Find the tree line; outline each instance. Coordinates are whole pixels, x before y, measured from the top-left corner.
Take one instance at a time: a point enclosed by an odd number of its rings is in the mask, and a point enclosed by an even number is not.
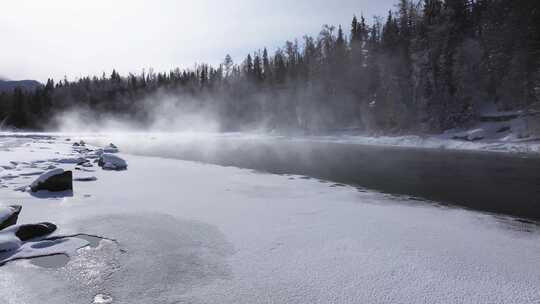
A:
[[[152,69],[136,74],[121,75],[115,70],[109,75],[83,77],[75,81],[49,79],[44,86],[34,91],[17,90],[0,94],[0,123],[19,128],[39,129],[47,125],[56,114],[67,110],[83,108],[95,113],[130,117],[141,122],[149,120],[146,102],[158,93],[173,97],[177,104],[190,103],[190,110],[212,111],[219,120],[223,131],[240,130],[261,126],[271,130],[296,130],[309,133],[322,133],[333,130],[351,129],[368,132],[392,133],[409,132],[439,132],[474,122],[485,107],[492,103],[500,111],[524,109],[537,105],[540,100],[540,1],[532,0],[400,0],[386,16],[367,21],[363,16],[354,16],[348,27],[324,25],[317,37],[306,36],[286,43],[271,54],[264,48],[248,55],[242,62],[236,63],[228,54],[220,65],[199,64],[194,68],[155,73]]]

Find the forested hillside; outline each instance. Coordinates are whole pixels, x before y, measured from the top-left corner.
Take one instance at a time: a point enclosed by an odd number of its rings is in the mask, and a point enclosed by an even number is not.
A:
[[[19,128],[41,128],[47,125],[55,114],[74,109],[90,110],[94,113],[127,116],[141,122],[149,121],[148,106],[159,106],[159,96],[167,96],[191,111],[212,112],[224,131],[264,127],[270,130],[295,130],[310,133],[323,133],[331,130],[352,129],[373,133],[438,132],[473,122],[484,108],[492,104],[499,110],[529,109],[536,106],[540,100],[540,0],[427,0],[421,1],[401,0],[386,16],[366,19],[359,14],[344,26],[324,26],[317,37],[306,36],[294,41],[287,41],[283,47],[271,52],[265,48],[248,55],[242,62],[235,63],[229,55],[219,66],[201,64],[192,69],[174,69],[168,72],[144,71],[138,74],[121,75],[115,70],[110,75],[90,76],[75,80],[48,81],[46,85],[31,92],[19,90],[0,93],[0,123]]]
[[[0,93],[3,92],[13,92],[16,88],[20,88],[23,90],[31,91],[41,86],[42,85],[38,82],[34,80],[28,80],[16,81],[4,80],[0,79]]]

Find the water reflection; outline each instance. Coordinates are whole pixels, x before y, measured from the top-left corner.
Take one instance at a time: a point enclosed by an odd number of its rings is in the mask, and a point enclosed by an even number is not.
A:
[[[165,157],[252,169],[277,174],[292,174],[318,178],[338,184],[346,184],[393,194],[402,194],[474,209],[532,219],[540,220],[540,157],[496,153],[368,146],[353,144],[329,142],[301,141],[281,139],[242,139],[218,138],[200,138],[188,141],[171,139],[143,142],[121,142],[123,151],[135,154]]]

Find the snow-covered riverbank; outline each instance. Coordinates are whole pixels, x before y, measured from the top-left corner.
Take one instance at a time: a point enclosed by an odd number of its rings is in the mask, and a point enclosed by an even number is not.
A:
[[[42,197],[15,190],[31,183],[41,166],[51,165],[73,170],[79,153],[73,151],[72,143],[61,137],[24,136],[0,138],[0,205],[21,204],[24,211],[19,218],[20,222],[52,221],[59,226],[56,235],[83,233],[115,239],[118,243],[105,240],[77,251],[65,266],[58,268],[43,268],[24,261],[9,263],[0,269],[0,298],[5,303],[91,303],[112,298],[112,303],[431,303],[537,303],[540,299],[538,270],[540,266],[540,231],[533,225],[505,218],[418,202],[373,192],[362,192],[354,188],[299,176],[262,174],[248,170],[153,157],[137,156],[120,153],[129,165],[128,171],[105,171],[95,165],[87,171],[75,170],[74,177],[92,175],[96,180],[74,182],[72,194]]]
[[[274,135],[266,133],[193,133],[188,132],[176,133],[132,133],[132,135],[145,138],[149,140],[156,139],[165,140],[169,137],[186,142],[198,142],[202,139],[211,140],[220,140],[225,139],[240,140],[281,141],[335,143],[359,145],[396,147],[464,151],[475,151],[540,155],[540,138],[534,139],[518,139],[511,137],[497,137],[493,136],[478,140],[469,140],[457,139],[463,137],[474,136],[475,132],[485,134],[483,128],[466,131],[457,131],[439,135],[418,135],[384,136],[353,135],[349,134],[319,136],[294,136]],[[122,134],[106,133],[97,136],[91,133],[79,135],[102,142],[112,138],[129,144],[129,138]],[[488,132],[493,131],[491,126],[485,128],[491,128]]]

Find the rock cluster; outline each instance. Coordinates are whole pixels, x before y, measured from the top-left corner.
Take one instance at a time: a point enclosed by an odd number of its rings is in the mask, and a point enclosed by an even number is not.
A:
[[[18,217],[23,207],[19,205],[13,205],[6,207],[0,207],[0,252],[3,252],[17,250],[24,242],[46,236],[53,232],[58,228],[55,224],[46,222],[33,224],[16,225]]]

